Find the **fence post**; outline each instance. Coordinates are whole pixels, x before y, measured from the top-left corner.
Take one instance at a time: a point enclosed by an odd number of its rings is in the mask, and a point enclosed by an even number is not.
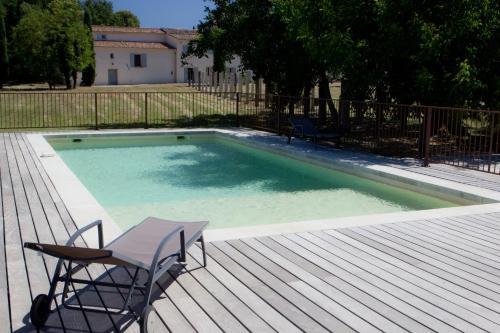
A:
[[[240,101],[240,94],[238,91],[236,94],[236,123],[239,128],[241,126],[240,121],[239,115]]]
[[[425,118],[424,143],[424,160],[423,165],[424,167],[428,167],[430,162],[430,140],[431,136],[432,118],[432,109],[433,108],[429,107],[426,109]]]
[[[42,127],[44,128],[46,127],[45,112],[45,101],[46,97],[45,99],[46,94],[42,94],[41,97],[42,95]]]
[[[277,132],[278,136],[281,136],[281,102],[280,95],[277,95]]]
[[[144,128],[147,129],[148,129],[148,94],[146,91],[145,96],[145,123]]]
[[[94,93],[94,99],[95,123],[95,130],[97,130],[99,129],[98,122],[98,108],[97,110],[98,102],[98,97],[97,93]]]
[[[494,132],[495,124],[495,118],[496,114],[495,113],[491,113],[490,122],[490,137],[489,142],[488,161],[488,173],[492,172],[491,171],[491,163],[493,151]]]

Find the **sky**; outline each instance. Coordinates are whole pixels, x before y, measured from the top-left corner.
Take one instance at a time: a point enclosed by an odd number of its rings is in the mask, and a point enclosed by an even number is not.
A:
[[[115,11],[126,9],[131,11],[140,18],[141,27],[154,27],[187,28],[189,29],[195,27],[204,16],[204,7],[211,4],[203,0],[111,0]]]

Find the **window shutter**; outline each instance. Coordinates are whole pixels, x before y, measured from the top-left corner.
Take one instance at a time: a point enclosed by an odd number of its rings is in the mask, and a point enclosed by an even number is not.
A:
[[[135,67],[135,60],[134,62],[135,58],[135,54],[131,53],[130,56],[130,67]]]
[[[147,67],[147,54],[141,54],[141,63],[142,67]]]

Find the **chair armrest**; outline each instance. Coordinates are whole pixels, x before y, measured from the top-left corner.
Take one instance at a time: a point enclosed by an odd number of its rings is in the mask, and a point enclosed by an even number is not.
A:
[[[152,261],[151,264],[150,268],[150,272],[154,272],[156,269],[159,263],[163,258],[160,258],[161,253],[163,249],[169,240],[177,234],[178,234],[179,232],[181,241],[180,248],[179,250],[182,252],[185,250],[185,244],[183,244],[184,239],[184,228],[183,226],[179,226],[173,230],[169,233],[163,237],[159,244]]]
[[[108,258],[112,256],[112,251],[106,250],[68,246],[49,244],[36,243],[32,243],[26,242],[23,247],[46,254],[57,258],[74,261],[90,261]]]
[[[103,234],[102,220],[98,220],[96,221],[91,223],[84,227],[78,229],[70,238],[66,243],[66,246],[70,246],[73,245],[77,238],[84,233],[89,230],[97,226],[98,230],[99,245],[99,249],[101,249],[104,247]]]

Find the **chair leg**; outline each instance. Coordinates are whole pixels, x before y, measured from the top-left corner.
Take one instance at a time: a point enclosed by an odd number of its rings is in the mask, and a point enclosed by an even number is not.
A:
[[[207,265],[206,252],[205,248],[205,244],[203,236],[204,235],[200,236],[199,240],[201,244],[202,249],[203,261],[203,267],[206,267]]]

